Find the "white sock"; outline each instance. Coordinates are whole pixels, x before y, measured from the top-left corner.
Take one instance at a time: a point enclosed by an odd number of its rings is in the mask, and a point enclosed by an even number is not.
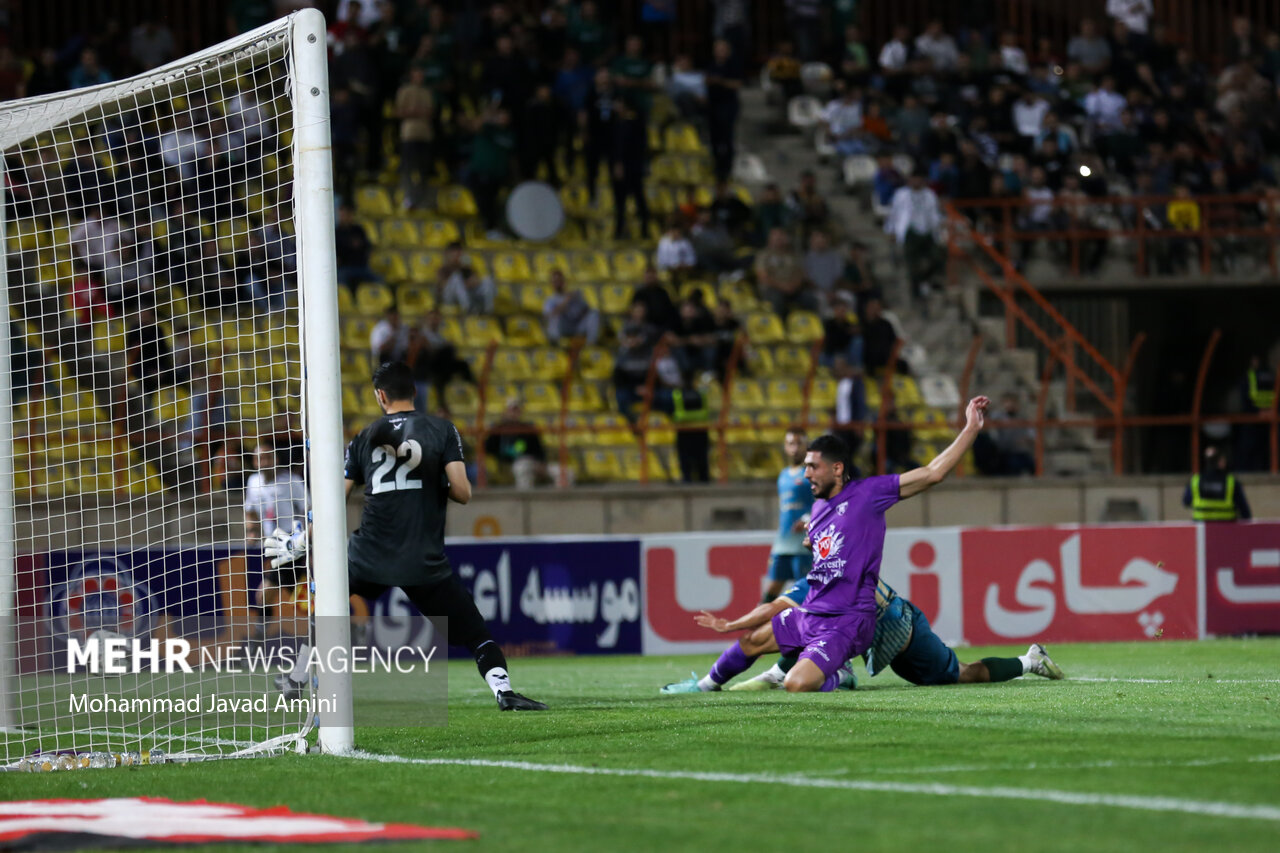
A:
[[[503,667],[494,667],[485,673],[484,678],[496,696],[503,692],[508,692],[512,690],[508,673]]]
[[[308,681],[307,669],[311,650],[309,644],[303,643],[297,650],[297,654],[293,668],[289,675],[289,679],[295,683],[304,684]]]
[[[1021,661],[1024,675],[1032,670],[1033,662],[1029,655],[1022,655],[1017,657]]]
[[[704,692],[711,692],[721,690],[721,685],[710,678],[709,674],[701,678],[698,682],[699,689]]]

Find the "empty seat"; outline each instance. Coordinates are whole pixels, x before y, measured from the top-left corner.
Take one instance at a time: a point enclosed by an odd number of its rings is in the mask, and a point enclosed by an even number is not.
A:
[[[752,343],[756,345],[766,345],[784,342],[786,338],[785,331],[781,321],[775,313],[759,313],[748,316],[745,324],[747,333]]]
[[[788,341],[794,344],[808,344],[823,338],[824,332],[821,320],[817,314],[805,311],[793,311],[788,317],[786,327],[786,336]]]
[[[547,342],[540,319],[526,316],[512,316],[507,319],[506,336],[508,344],[515,347],[525,347],[544,346]]]

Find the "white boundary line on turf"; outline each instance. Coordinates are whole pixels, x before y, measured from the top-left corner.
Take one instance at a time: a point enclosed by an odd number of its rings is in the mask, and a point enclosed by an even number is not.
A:
[[[988,772],[1050,770],[1156,768],[1190,768],[1231,764],[1266,763],[1280,762],[1280,755],[1261,755],[1248,757],[1232,757],[1160,761],[1126,761],[1122,760],[1072,763],[1051,763],[1035,762],[1020,764],[954,765],[911,768],[882,768],[874,772],[888,774],[913,774],[967,772]]]
[[[658,779],[862,791],[961,797],[1025,800],[1084,806],[1101,806],[1159,812],[1171,812],[1237,819],[1250,819],[1280,822],[1280,806],[1193,800],[1168,797],[1110,794],[1008,787],[982,787],[944,784],[814,778],[791,775],[757,774],[593,767],[564,764],[547,764],[508,760],[421,758],[377,754],[355,751],[345,757],[382,763],[436,766],[454,766],[503,769],[560,774]]]

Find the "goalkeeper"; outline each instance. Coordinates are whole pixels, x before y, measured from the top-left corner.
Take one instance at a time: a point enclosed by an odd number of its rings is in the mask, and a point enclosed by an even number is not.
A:
[[[471,498],[460,435],[452,422],[413,411],[413,401],[416,391],[410,369],[400,361],[381,364],[373,374],[373,390],[384,415],[356,436],[346,448],[345,487],[347,497],[356,485],[364,485],[365,500],[359,527],[349,540],[348,554],[350,593],[374,600],[391,587],[399,587],[419,611],[436,625],[444,617],[449,640],[465,647],[473,654],[481,675],[494,693],[500,710],[545,710],[547,706],[512,691],[504,654],[491,635],[470,594],[453,573],[444,550],[445,513],[449,499],[465,505]],[[306,535],[274,537],[264,552],[278,560],[305,550]],[[295,689],[302,686],[306,671],[297,667],[289,677]]]
[[[1065,676],[1041,644],[1032,644],[1025,655],[1012,658],[989,657],[970,664],[959,663],[956,653],[934,634],[924,614],[882,580],[878,580],[876,591],[877,618],[872,646],[863,657],[871,677],[887,668],[914,685],[938,685],[1008,681],[1030,672],[1057,681]],[[707,676],[665,685],[662,693],[689,693],[718,691],[730,678],[749,667],[761,653],[778,649],[773,636],[772,617],[791,608],[801,608],[810,588],[807,579],[800,579],[771,603],[763,604],[732,622],[703,611],[694,620],[701,626],[723,633],[745,630],[751,631],[722,654]],[[735,690],[767,690],[781,686],[787,672],[798,659],[793,655],[780,658],[767,672],[728,689]]]

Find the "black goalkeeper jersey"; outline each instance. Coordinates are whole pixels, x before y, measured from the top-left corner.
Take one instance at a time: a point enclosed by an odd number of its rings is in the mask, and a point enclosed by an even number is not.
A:
[[[352,439],[346,451],[345,478],[364,487],[365,501],[359,528],[350,536],[348,556],[351,577],[388,585],[418,585],[436,582],[450,576],[450,565],[444,551],[444,535],[449,486],[444,467],[451,461],[464,461],[462,442],[456,427],[447,420],[414,412],[386,414]]]

